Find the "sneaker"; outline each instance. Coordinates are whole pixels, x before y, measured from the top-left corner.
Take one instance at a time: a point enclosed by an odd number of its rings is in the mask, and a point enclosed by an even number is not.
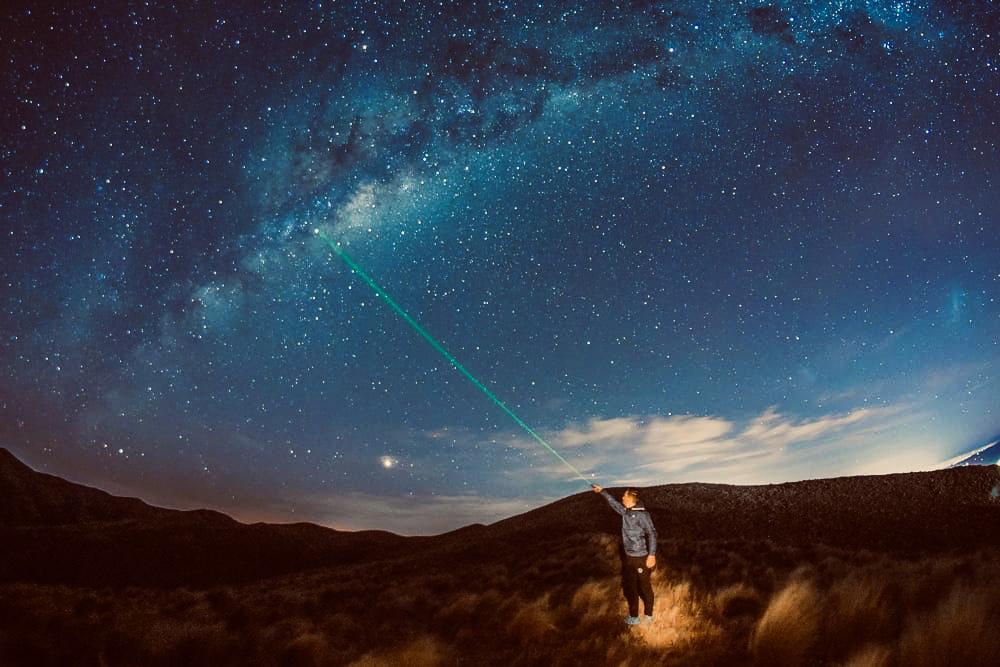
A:
[[[627,616],[624,622],[628,625],[638,625],[640,622],[640,618],[637,616]]]
[[[654,617],[651,615],[644,615],[642,619],[643,622],[648,623],[652,623]]]

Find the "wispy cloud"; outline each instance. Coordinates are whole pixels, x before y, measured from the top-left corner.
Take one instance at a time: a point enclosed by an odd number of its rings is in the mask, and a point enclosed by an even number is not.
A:
[[[813,441],[827,434],[861,422],[868,421],[872,417],[886,412],[885,408],[864,408],[840,415],[829,415],[814,419],[795,422],[777,412],[775,408],[770,407],[761,416],[742,431],[741,437],[774,447],[783,447],[797,443]]]
[[[593,418],[544,433],[546,440],[586,475],[593,473],[600,483],[649,485],[692,480],[737,483],[759,483],[799,477],[837,475],[838,471],[816,466],[816,460],[848,448],[865,449],[885,429],[895,428],[913,417],[903,406],[866,408],[797,420],[772,406],[753,419],[740,422],[717,416],[682,415]],[[473,523],[490,523],[546,504],[565,494],[533,493],[516,497],[477,495],[418,495],[388,496],[353,492],[303,495],[281,504],[266,503],[253,513],[255,520],[290,521],[300,517],[339,529],[381,528],[402,534],[435,534]],[[525,478],[539,479],[539,489],[555,480],[570,481],[574,474],[530,438],[515,436],[491,439],[494,446],[509,445],[526,456],[513,457],[522,463],[509,469],[506,476],[523,492]],[[447,427],[425,435],[466,445],[482,436],[466,429]]]
[[[690,481],[744,484],[767,483],[808,478],[925,469],[928,437],[916,428],[926,416],[912,403],[797,418],[771,406],[753,418],[739,421],[711,415],[647,415],[589,419],[544,432],[545,439],[584,474],[607,486],[652,485]],[[473,523],[491,523],[545,505],[579,488],[580,480],[535,441],[517,432],[487,435],[462,427],[445,426],[422,435],[452,446],[456,456],[477,454],[484,445],[496,449],[499,463],[501,450],[507,454],[496,470],[501,478],[487,494],[426,494],[384,495],[340,490],[328,494],[312,491],[277,502],[272,497],[242,498],[238,507],[219,507],[240,520],[282,522],[307,520],[341,530],[382,529],[405,535],[437,534]]]
[[[545,432],[546,439],[583,473],[600,479],[633,484],[653,484],[688,480],[746,482],[772,481],[783,478],[779,470],[792,477],[805,472],[805,467],[823,451],[828,452],[849,447],[862,448],[881,432],[913,417],[905,406],[864,407],[855,410],[800,419],[782,413],[773,405],[756,417],[740,423],[718,416],[704,415],[634,416],[590,419],[583,423],[572,423],[561,429]],[[547,460],[545,452],[538,451],[529,464],[531,472],[557,479],[571,479],[572,473],[555,459]],[[516,446],[526,450],[539,449],[532,441],[523,438]],[[822,472],[834,476],[838,471],[832,466]],[[823,468],[813,468],[810,473],[820,472]]]

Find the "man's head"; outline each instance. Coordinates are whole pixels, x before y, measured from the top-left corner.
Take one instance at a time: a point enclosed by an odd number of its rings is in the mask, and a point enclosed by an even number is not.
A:
[[[623,493],[622,500],[622,505],[627,508],[631,508],[635,506],[639,503],[639,498],[638,491],[633,488],[629,488]]]

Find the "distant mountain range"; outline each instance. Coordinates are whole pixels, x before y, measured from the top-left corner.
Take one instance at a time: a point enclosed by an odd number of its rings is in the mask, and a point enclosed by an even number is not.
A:
[[[308,523],[280,524],[243,524],[220,512],[209,510],[182,511],[155,507],[135,498],[120,497],[30,469],[5,448],[0,451],[0,580],[28,580],[41,582],[100,585],[139,584],[155,586],[192,585],[250,580],[326,565],[357,562],[370,553],[397,554],[403,546],[422,538],[406,538],[383,531],[342,532]]]
[[[959,456],[947,462],[947,467],[958,467],[972,465],[996,465],[1000,464],[1000,435],[998,435],[987,444]]]
[[[576,539],[586,533],[618,534],[617,518],[594,493],[584,492],[488,526],[476,524],[433,537],[405,537],[382,531],[339,531],[308,523],[283,524],[243,523],[212,510],[179,511],[151,506],[139,499],[119,497],[30,469],[5,448],[0,450],[0,580],[96,585],[192,586],[252,580],[315,568],[393,559],[425,561],[492,559],[512,550],[543,549],[547,543]],[[757,540],[796,545],[826,543],[834,546],[875,550],[938,550],[1000,544],[1000,501],[990,494],[1000,480],[996,467],[965,465],[958,468],[927,472],[828,479],[755,486],[690,483],[644,488],[643,497],[664,540]]]

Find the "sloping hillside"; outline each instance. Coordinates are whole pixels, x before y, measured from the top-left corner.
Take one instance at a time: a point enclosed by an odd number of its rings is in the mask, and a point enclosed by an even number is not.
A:
[[[0,447],[0,544],[0,581],[11,580],[103,586],[145,585],[150,586],[208,585],[256,579],[319,566],[357,562],[373,552],[389,557],[400,552],[404,543],[419,544],[423,538],[406,538],[383,531],[342,532],[307,523],[285,524],[243,524],[222,513],[209,510],[180,511],[154,507],[134,498],[123,498],[32,470]]]
[[[516,552],[529,543],[536,549],[590,533],[615,535],[617,518],[600,497],[584,492],[488,526],[475,525],[433,537],[404,537],[381,531],[341,532],[311,524],[243,524],[212,510],[179,511],[153,507],[137,499],[118,497],[32,470],[0,448],[0,533],[7,548],[0,552],[0,579],[100,585],[204,585],[249,580],[314,567],[405,557],[495,559],[510,549]],[[644,489],[644,496],[663,541],[752,540],[793,546],[820,544],[841,548],[914,552],[972,548],[1000,544],[1000,511],[991,490],[1000,481],[996,467],[967,466],[941,471],[807,481],[761,486],[734,486],[715,484],[675,484]]]

